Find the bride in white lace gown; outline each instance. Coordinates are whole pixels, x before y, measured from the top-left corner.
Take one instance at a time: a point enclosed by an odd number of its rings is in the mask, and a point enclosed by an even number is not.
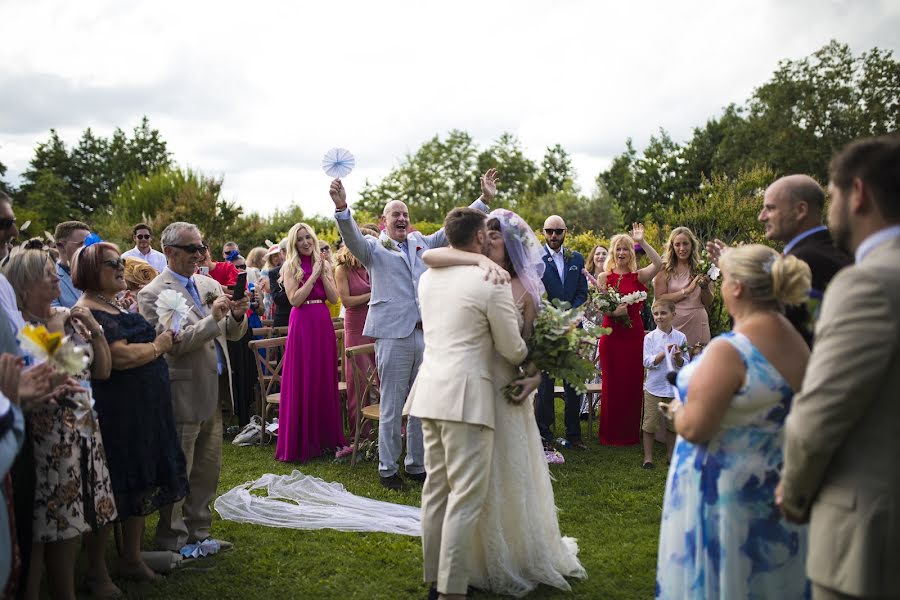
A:
[[[470,577],[471,586],[500,594],[523,596],[542,584],[569,591],[567,577],[584,578],[587,574],[577,558],[578,548],[575,538],[561,536],[550,475],[534,415],[533,396],[518,405],[510,404],[499,387],[496,391],[494,448],[489,489],[474,539]],[[506,268],[513,277],[511,286],[520,314],[523,337],[529,337],[543,290],[541,277],[544,266],[540,254],[540,245],[527,223],[510,210],[498,209],[490,213],[488,258]],[[423,259],[431,267],[473,263],[473,255],[449,249],[430,250]]]

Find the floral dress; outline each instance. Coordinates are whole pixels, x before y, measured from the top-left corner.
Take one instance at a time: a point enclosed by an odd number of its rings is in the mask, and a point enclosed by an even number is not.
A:
[[[33,516],[33,541],[41,543],[56,542],[77,537],[115,520],[117,514],[103,445],[90,389],[90,366],[75,377],[82,384],[84,391],[60,399],[57,405],[45,405],[32,412],[30,420],[36,474],[35,497]],[[77,334],[67,318],[64,332],[93,359],[91,344]]]
[[[656,597],[692,599],[789,599],[809,597],[810,589],[805,573],[807,546],[807,527],[794,525],[784,521],[774,503],[774,494],[783,462],[783,427],[794,393],[783,377],[746,337],[738,333],[728,333],[719,337],[733,345],[740,354],[746,369],[744,385],[733,398],[723,419],[720,431],[706,444],[693,444],[678,436],[667,479],[658,552]],[[705,354],[679,371],[677,382],[681,397],[690,402],[686,394],[690,377]]]

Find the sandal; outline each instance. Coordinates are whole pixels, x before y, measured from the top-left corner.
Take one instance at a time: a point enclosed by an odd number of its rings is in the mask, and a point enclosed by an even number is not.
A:
[[[642,464],[642,469],[650,470],[655,468],[655,466],[653,462],[647,461]]]

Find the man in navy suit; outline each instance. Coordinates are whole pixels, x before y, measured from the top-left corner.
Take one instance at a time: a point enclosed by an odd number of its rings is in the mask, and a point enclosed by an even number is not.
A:
[[[552,215],[545,220],[543,232],[546,241],[544,257],[546,268],[542,279],[549,300],[557,299],[570,303],[574,308],[584,303],[587,297],[587,281],[582,271],[585,263],[581,254],[565,247],[564,242],[567,230],[564,220],[560,216]],[[540,433],[546,449],[552,449],[553,435],[552,428],[555,422],[554,399],[554,379],[544,374],[539,390],[535,414]],[[564,384],[566,438],[574,449],[587,449],[581,439],[580,416],[580,399],[568,381]]]

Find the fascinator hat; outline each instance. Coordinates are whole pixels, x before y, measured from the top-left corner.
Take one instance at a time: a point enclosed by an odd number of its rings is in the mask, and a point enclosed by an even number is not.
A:
[[[506,253],[516,272],[518,278],[527,292],[532,296],[536,308],[540,307],[541,299],[545,292],[544,286],[542,282],[545,266],[542,255],[542,247],[533,231],[526,221],[515,213],[506,209],[495,209],[489,214],[489,218],[496,218],[500,224],[500,229],[503,237]]]
[[[125,257],[126,264],[125,265],[124,279],[131,284],[143,287],[152,281],[158,274],[154,267],[145,261],[132,257]]]

